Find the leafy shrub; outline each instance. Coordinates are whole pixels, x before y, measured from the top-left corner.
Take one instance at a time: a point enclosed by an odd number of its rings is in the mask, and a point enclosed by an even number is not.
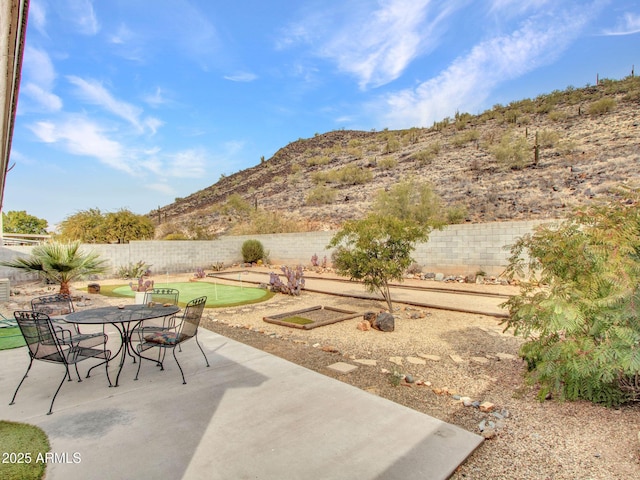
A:
[[[325,155],[323,156],[314,156],[312,157],[307,160],[307,164],[308,166],[312,166],[325,165],[331,162],[331,158]]]
[[[316,206],[330,204],[334,202],[338,193],[332,188],[322,185],[317,185],[314,189],[310,191],[305,200],[305,205],[314,205]]]
[[[262,244],[259,240],[251,239],[245,241],[242,245],[241,250],[244,263],[254,263],[258,261],[263,259],[264,255],[264,248]]]
[[[478,130],[475,129],[471,129],[456,135],[452,138],[451,142],[454,146],[459,147],[465,144],[475,140],[479,139],[480,135]]]
[[[607,204],[595,205],[580,210],[556,227],[542,225],[533,234],[522,237],[513,245],[506,275],[510,278],[528,276],[521,284],[521,293],[504,303],[510,313],[506,328],[527,339],[519,351],[529,366],[528,382],[540,384],[539,397],[542,401],[549,393],[568,400],[583,399],[609,406],[640,398],[640,317],[637,310],[640,288],[640,190],[626,192],[627,200],[614,199]]]
[[[531,149],[526,139],[521,136],[516,136],[512,133],[506,133],[501,139],[500,143],[496,146],[492,147],[491,151],[498,162],[512,169],[522,169],[525,165]]]
[[[559,141],[560,136],[557,132],[550,130],[546,129],[536,133],[537,144],[542,147],[548,147],[546,148],[552,147]]]
[[[588,108],[588,113],[592,115],[599,115],[610,112],[615,108],[616,104],[615,99],[611,98],[603,98],[590,104]]]
[[[554,110],[548,113],[548,115],[549,119],[555,122],[560,122],[566,120],[568,117],[567,113],[563,111],[558,110]]]
[[[398,164],[398,163],[397,159],[390,157],[386,157],[381,159],[377,162],[378,167],[382,169],[383,170],[391,170],[395,168]]]

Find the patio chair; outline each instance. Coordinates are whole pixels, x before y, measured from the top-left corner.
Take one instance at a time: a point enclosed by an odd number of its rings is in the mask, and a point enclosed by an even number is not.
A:
[[[146,328],[148,333],[154,330],[158,331],[175,327],[175,315],[172,315],[152,320],[148,320],[140,324],[131,331],[130,338],[134,341],[141,338],[142,328]],[[178,305],[179,293],[179,289],[169,288],[154,288],[146,292],[144,304],[151,302],[164,305],[167,304]],[[134,361],[135,364],[135,356]]]
[[[182,376],[183,384],[186,384],[183,370],[178,361],[176,354],[176,347],[190,339],[195,338],[196,343],[204,357],[208,368],[209,364],[207,357],[197,339],[197,332],[201,320],[207,297],[203,296],[190,301],[186,306],[183,315],[176,317],[177,324],[173,327],[162,330],[147,330],[144,326],[141,330],[141,341],[136,347],[138,354],[141,359],[145,359],[156,362],[164,370],[163,364],[165,355],[167,349],[171,349]],[[159,348],[159,355],[157,360],[142,355],[142,353],[152,348]],[[135,380],[137,380],[142,362],[140,360]]]
[[[68,294],[54,294],[34,298],[31,302],[32,311],[34,311],[46,314],[50,317],[66,315],[75,311],[72,299]],[[77,325],[71,324],[67,322],[63,319],[51,318],[52,323],[65,329],[70,331],[72,335],[80,334],[81,333]]]
[[[107,335],[101,333],[72,335],[69,330],[54,325],[47,314],[31,311],[15,311],[14,315],[27,345],[30,357],[30,362],[26,372],[15,391],[10,404],[14,404],[18,391],[26,378],[35,360],[63,364],[65,368],[65,374],[53,396],[48,413],[50,416],[57,395],[66,379],[71,380],[69,366],[74,365],[79,382],[82,381],[77,366],[78,362],[92,358],[96,358],[105,360],[90,368],[85,378],[89,378],[92,369],[104,364],[110,387],[111,385],[108,370],[108,362],[112,352],[106,349]]]

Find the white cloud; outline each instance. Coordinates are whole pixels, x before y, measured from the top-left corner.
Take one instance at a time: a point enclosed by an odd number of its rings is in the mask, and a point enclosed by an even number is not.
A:
[[[144,130],[145,125],[154,133],[159,126],[163,124],[160,120],[150,118],[140,119],[143,112],[141,108],[116,98],[99,82],[91,79],[86,80],[76,76],[68,76],[67,80],[78,88],[80,95],[85,101],[99,106],[103,108],[107,111],[125,120],[135,127],[141,134]]]
[[[63,105],[62,99],[57,95],[53,93],[56,78],[56,74],[54,66],[47,52],[27,45],[25,48],[23,63],[23,77],[21,89],[21,94],[31,102],[25,107],[21,104],[21,109],[24,108],[28,110],[43,110],[49,112],[55,112],[61,110]]]
[[[361,89],[384,85],[398,78],[415,58],[432,50],[439,41],[440,33],[449,16],[464,4],[464,0],[452,0],[443,4],[427,0],[380,0],[376,3],[366,2],[349,3],[335,9],[318,12],[295,25],[289,27],[277,45],[278,49],[304,42],[311,44],[316,55],[334,61],[340,71],[355,76]]]
[[[531,19],[510,34],[489,39],[475,46],[468,55],[456,59],[447,69],[431,80],[422,83],[415,88],[407,89],[389,95],[371,107],[377,114],[383,127],[400,128],[410,126],[428,126],[434,121],[451,115],[458,109],[473,111],[480,107],[496,86],[550,62],[559,56],[569,43],[577,37],[593,12],[583,5],[580,12],[574,11],[557,12],[543,20],[539,18]]]
[[[47,21],[46,10],[46,6],[39,1],[35,0],[31,0],[29,3],[29,7],[28,20],[30,26],[32,26],[38,30],[42,35],[46,36],[46,31],[45,29]]]
[[[206,170],[205,168],[206,160],[204,151],[196,149],[190,149],[167,156],[167,161],[166,172],[169,177],[186,178],[200,178],[205,174]]]
[[[82,116],[72,116],[59,123],[48,121],[41,121],[29,126],[31,130],[42,142],[59,145],[62,149],[70,154],[95,158],[112,168],[131,174],[135,173],[126,154],[126,150],[120,143],[110,139],[102,128],[97,124]]]
[[[238,72],[231,75],[226,75],[223,77],[224,79],[236,82],[251,82],[257,79],[258,77],[257,75],[249,72]]]
[[[21,92],[28,96],[32,100],[36,102],[40,107],[49,112],[56,112],[62,110],[63,103],[60,97],[52,93],[33,83],[27,83],[21,88]]]
[[[145,185],[147,189],[158,192],[162,194],[169,195],[174,195],[176,192],[175,188],[171,185],[167,183],[163,182],[153,183]]]
[[[149,105],[153,107],[158,107],[162,105],[167,103],[168,101],[165,96],[165,92],[158,86],[155,91],[151,94],[145,95],[142,100]]]
[[[99,31],[100,26],[94,11],[92,0],[68,0],[61,2],[60,6],[63,11],[63,18],[75,24],[79,32],[86,35],[94,35]]]
[[[606,30],[602,33],[605,35],[610,35],[614,36],[623,35],[629,35],[633,34],[640,33],[640,14],[630,13],[632,12],[627,12],[619,19],[615,28],[613,29]]]

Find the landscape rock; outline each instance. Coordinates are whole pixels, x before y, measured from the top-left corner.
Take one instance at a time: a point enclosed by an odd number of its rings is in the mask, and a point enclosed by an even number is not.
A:
[[[377,330],[384,332],[393,332],[395,328],[395,319],[393,315],[389,313],[383,312],[377,315],[372,323],[372,327]]]
[[[365,331],[369,331],[371,328],[371,324],[369,321],[365,320],[363,320],[358,323],[356,327],[358,330]]]
[[[426,360],[422,359],[423,358],[411,357],[406,357],[407,362],[411,364],[420,365],[424,365],[426,364]]]

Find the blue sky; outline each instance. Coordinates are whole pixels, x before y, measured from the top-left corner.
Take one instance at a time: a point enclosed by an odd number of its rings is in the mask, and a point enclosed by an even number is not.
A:
[[[4,202],[4,211],[21,210],[48,220],[50,228],[71,214],[94,207],[106,212],[127,208],[141,215],[215,183],[219,178],[260,163],[289,142],[337,129],[379,130],[427,126],[458,111],[476,114],[493,106],[571,86],[595,84],[597,76],[618,79],[630,74],[633,65],[640,75],[640,0],[567,1],[563,0],[243,0],[228,2],[204,0],[31,0],[17,117]]]

